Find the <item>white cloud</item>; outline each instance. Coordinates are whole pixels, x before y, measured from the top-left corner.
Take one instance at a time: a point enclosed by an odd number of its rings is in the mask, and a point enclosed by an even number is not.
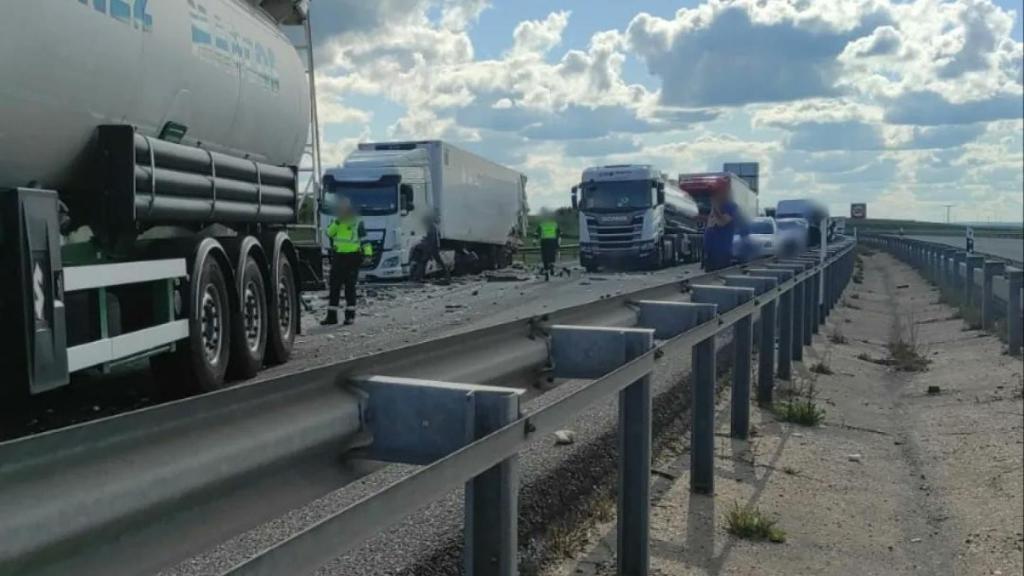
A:
[[[1015,15],[985,0],[708,0],[665,19],[641,12],[610,30],[592,30],[589,40],[569,46],[565,36],[574,15],[558,8],[541,18],[516,23],[497,57],[482,59],[476,54],[474,25],[490,3],[486,0],[336,0],[314,3],[314,27],[321,38],[321,116],[331,124],[362,126],[367,138],[447,138],[529,174],[534,207],[566,204],[566,191],[587,163],[651,162],[671,173],[715,169],[725,160],[761,161],[765,202],[793,195],[815,195],[835,205],[867,197],[887,214],[909,216],[960,186],[978,202],[1009,206],[1006,189],[1020,197],[1024,152],[1020,136],[1024,77],[1024,46],[1012,37]],[[351,105],[369,98],[389,101],[388,129],[382,133],[367,134],[369,123],[380,126],[380,114]],[[636,63],[654,79],[647,87],[627,80],[642,74]],[[332,157],[353,146],[352,139],[331,143]]]
[[[527,20],[519,23],[513,32],[514,43],[511,51],[513,56],[542,56],[561,42],[562,33],[568,24],[570,12],[566,11],[551,12],[545,20],[537,21]]]

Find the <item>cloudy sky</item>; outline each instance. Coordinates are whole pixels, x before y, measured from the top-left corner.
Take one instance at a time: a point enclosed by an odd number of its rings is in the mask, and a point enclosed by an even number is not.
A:
[[[528,174],[531,208],[567,205],[570,189],[585,166],[609,163],[652,163],[671,174],[719,169],[722,161],[759,161],[762,173],[762,205],[789,197],[817,196],[842,215],[850,202],[869,202],[869,216],[944,220],[946,204],[955,204],[954,220],[1021,221],[1024,208],[1024,141],[1022,135],[1024,72],[1020,0],[712,0],[701,2],[674,0],[315,0],[312,20],[318,45],[318,74],[325,165],[339,164],[359,140],[443,138]]]

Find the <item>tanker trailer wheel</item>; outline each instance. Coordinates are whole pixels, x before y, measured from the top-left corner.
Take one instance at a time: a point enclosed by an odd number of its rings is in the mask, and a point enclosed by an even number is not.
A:
[[[244,266],[238,271],[239,283],[238,307],[232,316],[232,345],[230,363],[231,375],[240,378],[249,378],[255,375],[262,366],[268,338],[268,306],[264,277],[260,266],[253,257],[249,256],[245,261]]]
[[[152,370],[165,396],[171,398],[219,389],[223,386],[231,349],[230,311],[231,303],[226,280],[220,264],[212,254],[207,254],[202,264],[200,271],[183,296],[189,298],[188,317],[189,336],[178,344],[177,350],[173,353],[156,356],[150,360]]]
[[[300,311],[294,273],[291,262],[285,254],[281,253],[278,257],[271,275],[272,288],[268,317],[269,321],[266,348],[266,358],[269,364],[278,364],[286,362],[290,357],[298,327]]]

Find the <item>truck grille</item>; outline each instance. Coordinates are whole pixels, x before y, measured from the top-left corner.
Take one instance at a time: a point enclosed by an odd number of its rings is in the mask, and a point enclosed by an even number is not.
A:
[[[587,225],[591,240],[598,249],[628,249],[634,247],[641,237],[643,222],[643,214],[638,214],[625,217],[618,216],[612,217],[606,217],[596,216],[587,218]]]

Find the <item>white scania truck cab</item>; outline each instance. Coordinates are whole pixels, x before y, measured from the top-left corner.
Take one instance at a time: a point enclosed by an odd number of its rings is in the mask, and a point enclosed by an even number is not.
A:
[[[698,208],[695,202],[663,173],[649,165],[615,165],[588,168],[583,172],[581,183],[572,189],[572,204],[579,212],[580,255],[581,265],[591,271],[601,268],[659,268],[681,262],[698,260],[701,243],[697,226]]]
[[[426,256],[420,245],[428,231],[428,221],[435,221],[438,229],[441,253],[448,266],[469,271],[498,268],[509,264],[525,233],[527,210],[524,175],[442,141],[362,143],[339,168],[327,170],[323,176],[324,199],[321,205],[321,236],[333,219],[339,196],[348,198],[361,215],[367,238],[373,245],[373,257],[364,262],[361,276],[374,280],[395,280],[417,275],[417,270],[429,271]]]

